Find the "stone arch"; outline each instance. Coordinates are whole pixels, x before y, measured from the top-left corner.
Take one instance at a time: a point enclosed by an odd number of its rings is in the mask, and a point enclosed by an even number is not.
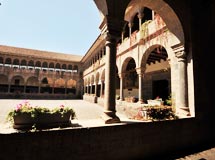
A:
[[[61,88],[65,88],[65,80],[61,78],[57,79],[55,81],[55,87]]]
[[[157,44],[151,46],[147,48],[145,52],[142,60],[140,65],[141,69],[144,74],[144,78],[148,79],[148,86],[145,86],[143,92],[145,96],[145,100],[150,99],[154,99],[157,97],[161,97],[164,102],[165,106],[166,104],[165,102],[171,94],[171,68],[169,62],[167,50],[162,46]]]
[[[67,88],[76,88],[76,84],[77,84],[76,80],[72,79],[69,79],[67,82]]]
[[[22,59],[20,65],[23,66],[27,66],[27,61],[24,59]]]
[[[17,58],[13,60],[13,65],[19,65],[20,63],[19,62],[19,58],[18,60]]]
[[[135,61],[132,57],[128,57],[123,63],[122,68],[122,72],[125,76],[125,88],[136,88],[134,87],[138,85],[137,80],[138,82],[138,78],[136,70],[137,66]]]
[[[28,62],[28,66],[33,67],[34,67],[34,62],[35,61],[31,60],[29,61]]]
[[[47,77],[43,77],[41,80],[41,85],[44,86],[49,86],[49,87],[53,86],[53,80],[51,78]]]
[[[31,77],[29,77],[26,82],[26,93],[38,93],[39,89],[38,85],[39,87],[39,81],[37,77],[33,76]]]
[[[67,92],[68,94],[72,94],[75,95],[76,94],[77,82],[77,81],[73,79],[69,79],[67,82]]]
[[[122,73],[126,72],[126,68],[128,64],[130,61],[131,60],[133,60],[135,62],[135,66],[137,66],[137,64],[134,58],[132,57],[127,57],[121,62],[123,62],[122,65],[121,69],[121,73]]]
[[[134,16],[138,13],[138,11],[145,7],[147,7],[159,14],[162,18],[166,24],[168,29],[177,37],[180,42],[180,43],[184,44],[184,35],[183,28],[178,17],[174,11],[167,3],[162,0],[156,0],[156,4],[154,1],[148,0],[131,0],[126,9],[124,19],[129,22],[130,21],[132,20]]]
[[[25,82],[24,78],[20,75],[16,75],[12,77],[11,82],[12,85],[24,85],[25,83]]]
[[[3,74],[0,74],[0,81],[1,79],[0,84],[0,92],[8,92],[8,83],[9,85],[8,80],[8,76]]]
[[[61,69],[61,67],[60,63],[56,63],[55,66],[56,69]]]
[[[67,69],[67,65],[66,64],[62,64],[62,69]]]
[[[24,91],[25,79],[20,75],[16,75],[12,77],[10,84],[11,84],[10,88],[10,92],[20,94],[18,93],[23,93]]]
[[[36,61],[35,66],[36,67],[41,67],[41,62],[40,61]]]
[[[42,65],[43,68],[48,68],[48,63],[47,62],[43,62]]]
[[[0,74],[0,81],[1,79],[0,84],[8,84],[8,76],[3,74]]]
[[[10,65],[12,62],[11,58],[6,58],[5,60],[5,64],[6,64]]]
[[[78,66],[76,65],[74,65],[73,70],[79,71],[78,70]]]
[[[168,53],[167,49],[163,46],[159,44],[155,44],[153,45],[152,45],[145,49],[142,58],[141,56],[140,66],[138,67],[142,68],[146,68],[146,65],[149,64],[148,59],[153,50],[156,51],[157,47],[159,49],[161,48],[166,50],[166,54],[168,55],[163,55],[163,58],[161,55],[160,58],[161,56],[163,60],[167,60],[167,57],[169,57],[169,54],[172,54],[170,53]],[[159,52],[158,50],[157,52]]]
[[[37,77],[33,76],[31,77],[29,77],[26,82],[26,86],[38,86],[39,85],[39,81]]]
[[[0,64],[3,64],[4,62],[3,57],[0,57]]]
[[[49,68],[55,69],[54,68],[54,63],[52,62],[50,63],[49,64]]]
[[[68,67],[69,70],[72,70],[73,68],[71,64],[69,64]]]

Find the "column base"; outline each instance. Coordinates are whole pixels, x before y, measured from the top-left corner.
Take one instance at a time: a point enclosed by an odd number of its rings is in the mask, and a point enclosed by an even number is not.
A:
[[[106,111],[102,114],[101,118],[104,120],[105,124],[120,123],[121,122],[119,118],[119,117],[116,116],[115,112],[111,111]]]
[[[144,101],[142,99],[138,101],[138,103],[143,104],[144,104]]]
[[[180,107],[177,112],[176,115],[180,117],[181,118],[187,118],[185,117],[191,116],[190,112],[188,107]]]

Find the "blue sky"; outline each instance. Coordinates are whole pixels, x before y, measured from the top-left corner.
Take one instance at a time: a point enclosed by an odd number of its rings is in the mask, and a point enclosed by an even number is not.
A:
[[[88,50],[96,39],[100,33],[99,26],[101,21],[100,17],[99,12],[93,0],[0,0],[0,45],[5,45],[17,47],[35,49],[49,51],[72,54],[80,55],[84,55]]]

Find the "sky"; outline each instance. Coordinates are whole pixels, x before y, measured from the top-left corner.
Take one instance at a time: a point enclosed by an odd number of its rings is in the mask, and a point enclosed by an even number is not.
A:
[[[93,0],[0,0],[0,45],[4,45],[16,47],[32,49],[55,52],[78,55],[84,55],[90,48],[100,33],[99,26],[101,22],[99,12]]]

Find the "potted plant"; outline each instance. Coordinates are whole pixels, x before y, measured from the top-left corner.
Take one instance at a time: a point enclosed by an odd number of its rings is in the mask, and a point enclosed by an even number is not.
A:
[[[7,120],[11,122],[13,126],[14,129],[29,129],[33,127],[40,128],[46,128],[55,127],[68,126],[71,124],[71,120],[75,118],[75,114],[74,110],[70,107],[66,107],[63,105],[61,105],[52,109],[50,109],[46,107],[37,107],[39,106],[34,107],[30,105],[29,101],[26,101],[26,100],[16,106],[15,109],[13,109],[9,112],[7,116]]]

